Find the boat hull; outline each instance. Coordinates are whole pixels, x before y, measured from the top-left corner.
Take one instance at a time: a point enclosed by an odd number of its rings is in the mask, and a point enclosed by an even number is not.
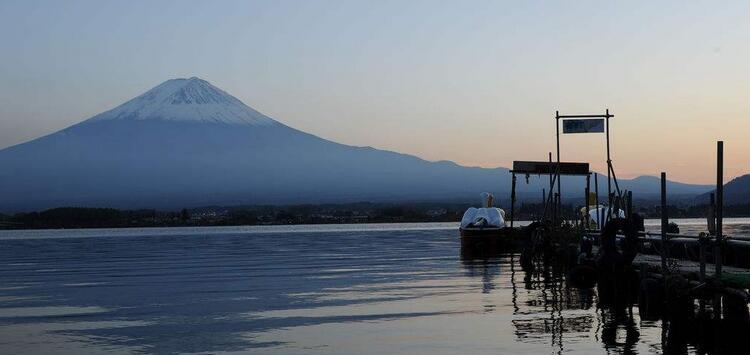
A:
[[[471,239],[480,238],[484,239],[489,238],[500,238],[508,234],[507,229],[509,228],[459,228],[461,239]]]
[[[487,257],[504,253],[515,250],[521,243],[520,232],[517,228],[494,228],[468,229],[460,228],[461,251],[463,259],[469,259]]]

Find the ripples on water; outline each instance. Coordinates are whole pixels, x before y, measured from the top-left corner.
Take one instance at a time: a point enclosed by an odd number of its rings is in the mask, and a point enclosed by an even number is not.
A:
[[[518,255],[502,254],[487,258],[460,258],[460,244],[454,224],[314,227],[224,228],[3,232],[0,236],[0,353],[247,353],[428,354],[529,352],[534,353],[661,353],[662,330],[659,322],[641,322],[635,318],[615,316],[596,308],[596,291],[566,288],[562,272],[544,264],[529,272],[521,269]]]

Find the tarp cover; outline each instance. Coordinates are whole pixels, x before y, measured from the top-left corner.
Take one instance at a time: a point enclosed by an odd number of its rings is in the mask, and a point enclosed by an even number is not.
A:
[[[592,207],[589,211],[589,215],[592,222],[597,223],[599,217],[604,222],[609,211],[609,207],[605,207],[601,206],[597,207],[592,206]],[[626,218],[625,213],[622,209],[617,209],[613,214],[612,218]],[[598,218],[596,213],[600,213]]]
[[[470,207],[464,214],[461,223],[461,228],[501,228],[506,226],[505,221],[505,212],[501,209],[492,207],[490,208],[478,208]]]

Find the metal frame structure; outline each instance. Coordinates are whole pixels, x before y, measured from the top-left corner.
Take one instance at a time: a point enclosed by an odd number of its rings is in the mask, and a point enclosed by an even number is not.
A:
[[[622,201],[622,195],[612,163],[610,149],[609,119],[614,117],[607,108],[604,115],[596,114],[574,115],[560,115],[559,111],[556,111],[555,120],[556,118],[556,142],[557,164],[560,164],[560,119],[574,119],[597,118],[605,119],[605,126],[607,165],[607,198],[610,215],[613,209],[612,204],[613,197],[612,190],[612,182],[613,182],[620,201]],[[554,187],[555,182],[557,182],[557,194],[561,201],[561,187],[559,169],[550,185],[551,191]],[[588,207],[588,196],[586,204]]]
[[[512,228],[514,224],[514,218],[516,195],[516,188],[517,174],[529,176],[530,175],[550,175],[550,194],[546,197],[551,200],[553,195],[552,190],[554,186],[555,177],[563,175],[572,176],[586,176],[586,189],[585,204],[588,208],[588,192],[590,189],[590,173],[589,163],[571,162],[557,162],[555,163],[551,161],[551,154],[549,152],[550,162],[536,161],[513,161],[513,169],[509,171],[512,175],[511,202],[510,219]],[[556,207],[552,210],[553,220],[556,220],[560,211],[559,206],[561,200],[558,194],[555,199],[556,201]],[[547,201],[545,201],[543,219],[547,217]],[[543,201],[545,198],[545,193],[543,188]]]

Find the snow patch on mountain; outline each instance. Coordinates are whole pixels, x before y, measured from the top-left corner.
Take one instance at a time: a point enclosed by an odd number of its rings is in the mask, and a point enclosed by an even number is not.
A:
[[[174,79],[166,81],[143,94],[113,109],[92,117],[88,122],[93,122],[111,120],[154,120],[175,121],[206,122],[232,124],[259,125],[265,126],[278,124],[276,121],[249,107],[236,98],[202,79],[194,77],[187,79]]]

